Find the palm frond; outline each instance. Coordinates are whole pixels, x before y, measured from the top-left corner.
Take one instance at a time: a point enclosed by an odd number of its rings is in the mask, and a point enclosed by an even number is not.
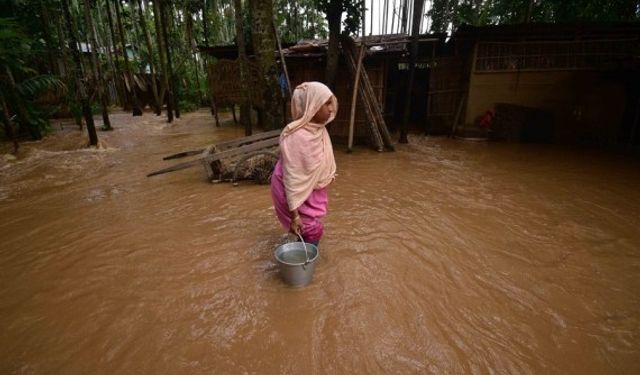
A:
[[[60,96],[66,95],[67,90],[67,86],[57,77],[50,75],[39,75],[27,79],[18,84],[17,88],[22,95],[33,97],[37,96],[46,92]]]

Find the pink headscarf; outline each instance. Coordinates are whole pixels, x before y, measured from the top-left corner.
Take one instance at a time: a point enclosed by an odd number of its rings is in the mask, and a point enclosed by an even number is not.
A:
[[[280,138],[280,147],[283,164],[283,178],[289,210],[297,209],[310,195],[313,190],[324,188],[332,182],[335,176],[336,166],[331,141],[327,130],[325,126],[335,118],[338,107],[337,99],[328,87],[319,82],[306,82],[297,86],[293,94],[291,102],[291,110],[294,120],[283,129]],[[320,124],[312,123],[311,120],[322,106],[329,100],[332,107],[330,118],[324,123]]]

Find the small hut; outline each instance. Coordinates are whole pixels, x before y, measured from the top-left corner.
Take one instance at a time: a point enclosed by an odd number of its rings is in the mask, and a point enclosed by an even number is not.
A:
[[[640,132],[640,23],[590,24],[532,24],[486,26],[478,27],[463,25],[447,40],[445,34],[420,35],[415,79],[411,96],[409,128],[430,134],[455,134],[463,137],[478,136],[517,141],[555,141],[634,142]],[[373,95],[390,131],[396,130],[402,121],[408,72],[410,38],[406,35],[386,35],[355,38],[356,45],[366,44],[366,54],[363,62]],[[323,80],[325,72],[327,41],[312,40],[285,47],[284,54],[292,85],[311,80]],[[209,83],[214,96],[223,102],[237,102],[240,91],[236,64],[237,52],[235,46],[201,47],[201,51],[217,58],[218,64],[209,68]],[[355,75],[348,66],[344,49],[337,75],[335,91],[340,103],[339,115],[330,128],[331,136],[338,142],[347,138]],[[361,143],[372,143],[370,119],[359,100],[355,120],[355,139]]]
[[[393,131],[397,128],[402,118],[403,105],[406,95],[405,84],[408,74],[408,52],[409,36],[402,34],[395,35],[373,36],[354,39],[356,46],[366,45],[366,53],[363,59],[363,67],[379,109],[389,130]],[[239,104],[243,94],[238,79],[237,49],[234,45],[213,47],[200,47],[201,51],[215,58],[216,62],[209,66],[209,86],[217,105],[228,105]],[[324,81],[328,44],[326,40],[303,40],[294,45],[285,46],[283,50],[292,88],[305,81]],[[422,128],[427,119],[428,95],[428,69],[445,42],[445,34],[420,35],[418,67],[412,95],[412,109],[410,118],[412,126]],[[343,50],[337,73],[335,92],[339,102],[339,114],[329,128],[332,139],[337,142],[345,141],[348,135],[355,74],[349,69],[346,55]],[[371,143],[373,129],[363,103],[358,99],[356,109],[354,135],[356,143],[367,144]],[[250,60],[252,54],[249,49]]]

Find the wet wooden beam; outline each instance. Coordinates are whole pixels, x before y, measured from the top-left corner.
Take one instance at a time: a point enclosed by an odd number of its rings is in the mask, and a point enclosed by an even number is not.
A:
[[[279,137],[281,130],[277,129],[275,130],[269,131],[256,134],[249,136],[231,140],[229,141],[219,143],[215,145],[215,149],[220,151],[226,149],[239,146],[245,145],[253,142],[270,138]],[[169,160],[189,156],[201,154],[206,148],[201,149],[182,152],[168,156],[164,157],[163,160]]]
[[[149,177],[176,171],[189,168],[193,166],[202,165],[206,163],[210,164],[211,163],[223,159],[237,156],[264,149],[276,146],[279,144],[279,137],[275,138],[271,138],[266,140],[256,142],[236,148],[232,148],[219,152],[215,152],[206,157],[174,165],[170,167],[152,172],[146,176]]]

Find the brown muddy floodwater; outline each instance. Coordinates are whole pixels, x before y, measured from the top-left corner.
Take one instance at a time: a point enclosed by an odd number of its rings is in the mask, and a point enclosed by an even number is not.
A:
[[[303,289],[287,289],[278,278],[272,254],[283,233],[273,213],[268,186],[208,184],[200,167],[146,179],[146,173],[172,164],[161,157],[243,135],[242,128],[228,123],[217,130],[208,112],[187,114],[171,126],[150,113],[135,119],[126,114],[113,114],[115,132],[98,134],[107,147],[100,150],[78,149],[87,137],[70,125],[41,142],[25,144],[17,161],[0,161],[0,373],[116,374],[278,373],[595,374],[640,374],[640,162],[615,154],[549,146],[476,143],[416,136],[394,153],[377,153],[361,147],[349,156],[341,145],[336,147],[339,177],[330,190],[330,209],[313,284]]]

